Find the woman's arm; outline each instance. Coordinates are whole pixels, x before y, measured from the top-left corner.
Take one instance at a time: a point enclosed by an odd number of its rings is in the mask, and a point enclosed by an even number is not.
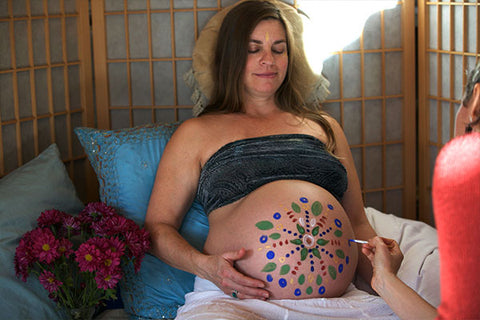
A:
[[[233,289],[243,292],[241,298],[257,298],[264,299],[268,292],[262,289],[264,282],[247,277],[234,269],[233,265],[236,260],[243,258],[245,250],[241,248],[236,251],[227,252],[220,255],[207,255],[197,250],[186,241],[178,232],[184,217],[195,197],[201,168],[201,152],[206,136],[199,119],[191,119],[183,123],[172,136],[165,149],[160,161],[145,220],[145,226],[152,236],[152,253],[167,264],[213,282],[226,293],[230,295]]]
[[[360,184],[349,145],[342,129],[338,123],[332,118],[328,118],[334,132],[337,146],[335,153],[344,166],[347,171],[348,187],[341,202],[343,207],[350,219],[356,238],[363,240],[373,238],[377,234],[371,226],[366,216],[361,190]],[[370,262],[365,256],[360,253],[361,249],[359,245],[359,261],[357,271],[366,282],[370,284],[372,275],[372,267]]]
[[[401,319],[434,319],[437,314],[436,309],[426,301],[396,276],[397,271],[400,266],[403,256],[398,245],[394,240],[376,237],[369,240],[369,243],[364,245],[362,249],[363,254],[368,258],[371,263],[373,268],[372,287]]]

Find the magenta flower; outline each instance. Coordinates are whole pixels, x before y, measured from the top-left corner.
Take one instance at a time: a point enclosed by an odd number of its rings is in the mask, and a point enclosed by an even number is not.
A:
[[[91,222],[100,220],[102,217],[111,215],[116,214],[116,210],[112,208],[101,202],[94,202],[87,204],[87,205],[82,211],[79,216],[79,220],[80,219],[82,223],[91,223]]]
[[[28,238],[28,232],[25,238],[21,239],[16,251],[14,258],[15,270],[17,277],[21,277],[24,282],[26,282],[28,275],[29,269],[31,265],[35,260],[30,250],[31,249],[31,245]]]
[[[80,245],[80,246],[76,252],[76,256],[75,261],[77,261],[81,272],[85,272],[88,271],[92,272],[98,270],[102,262],[102,253],[94,244],[90,244],[88,241]]]
[[[50,210],[47,210],[41,213],[40,217],[37,220],[39,227],[46,227],[57,224],[62,224],[64,220],[68,215],[64,212],[54,209]]]
[[[62,282],[56,279],[54,274],[52,272],[44,270],[41,274],[40,273],[39,280],[40,282],[46,290],[50,293],[56,292],[63,284]]]
[[[59,241],[55,237],[50,229],[46,228],[38,228],[32,231],[31,235],[33,242],[33,255],[41,262],[51,263],[60,256],[58,252]]]
[[[58,249],[57,249],[60,256],[62,255],[68,258],[70,255],[74,253],[73,249],[73,243],[69,240],[67,238],[63,238],[59,240],[59,242]]]
[[[110,238],[108,242],[110,251],[118,253],[119,256],[123,256],[125,249],[125,244],[117,237],[112,237],[114,238]]]
[[[122,216],[115,214],[104,216],[101,220],[92,223],[92,227],[97,235],[112,236],[127,231],[130,227],[128,221],[131,221]]]
[[[70,231],[73,234],[78,234],[80,230],[80,226],[81,224],[80,220],[75,217],[69,215],[64,219],[63,224],[63,226],[66,231]]]
[[[111,270],[114,270],[120,267],[121,259],[121,254],[108,250],[108,251],[104,253],[102,259],[103,263],[100,269],[98,270],[101,272],[111,272]]]
[[[121,271],[117,268],[116,272],[107,272],[105,273],[102,271],[97,272],[95,279],[96,282],[98,287],[105,290],[110,289],[115,287],[120,279],[121,279],[122,275]]]

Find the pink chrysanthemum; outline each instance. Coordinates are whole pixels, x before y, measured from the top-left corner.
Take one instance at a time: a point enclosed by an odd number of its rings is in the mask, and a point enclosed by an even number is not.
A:
[[[118,268],[113,272],[109,272],[105,273],[101,271],[97,272],[95,279],[95,280],[97,284],[98,288],[106,290],[109,289],[115,288],[115,287],[122,276],[122,274],[119,268]]]
[[[70,255],[74,253],[73,249],[73,244],[71,241],[66,238],[63,238],[59,240],[58,250],[57,248],[59,255],[63,255],[68,258]]]
[[[87,205],[82,211],[79,216],[80,221],[83,223],[91,223],[91,222],[100,220],[102,217],[116,214],[116,213],[115,209],[109,206],[102,202],[94,202],[87,204]]]
[[[73,235],[78,234],[80,231],[80,227],[81,223],[79,219],[75,217],[68,215],[69,216],[65,217],[63,224],[63,228],[68,232]]]
[[[29,233],[27,233],[20,241],[15,253],[14,260],[15,270],[17,277],[21,277],[24,282],[26,282],[31,264],[34,262],[34,258],[31,252],[31,244],[29,240]]]
[[[125,245],[118,237],[114,237],[109,239],[108,240],[109,250],[113,252],[115,252],[120,256],[122,256],[124,254],[125,250]]]
[[[80,246],[76,252],[76,256],[75,260],[78,262],[80,271],[83,272],[89,271],[91,272],[99,269],[99,266],[101,266],[102,260],[102,252],[95,245],[88,242],[88,241],[80,245]]]
[[[57,279],[56,279],[54,274],[52,272],[44,270],[39,276],[39,280],[40,282],[46,290],[50,293],[56,292],[60,287],[63,283]]]
[[[150,244],[150,239],[149,234],[144,228],[139,230],[126,232],[125,237],[126,244],[129,251],[128,258],[132,259],[135,258],[134,265],[136,273],[139,270],[141,262],[142,261],[146,251],[148,251]]]
[[[105,216],[100,220],[96,222],[92,223],[92,227],[98,235],[111,236],[127,231],[130,227],[126,218],[117,214],[113,214],[111,215]]]
[[[65,214],[67,213],[54,209],[50,210],[47,210],[41,213],[40,217],[37,220],[39,227],[46,227],[57,224],[63,224],[64,219],[69,215]]]
[[[50,229],[46,228],[38,228],[33,230],[31,234],[31,238],[33,241],[32,251],[34,256],[38,259],[39,262],[43,262],[50,263],[59,257],[58,248],[59,242],[55,237]]]
[[[100,269],[101,272],[111,272],[111,270],[114,270],[120,267],[121,259],[121,255],[115,251],[107,250],[103,255],[102,259],[103,263],[101,268]]]

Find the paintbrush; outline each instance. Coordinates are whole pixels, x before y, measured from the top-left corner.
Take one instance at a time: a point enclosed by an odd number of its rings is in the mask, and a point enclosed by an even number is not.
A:
[[[350,242],[353,242],[361,244],[368,244],[368,241],[355,239],[349,239]]]

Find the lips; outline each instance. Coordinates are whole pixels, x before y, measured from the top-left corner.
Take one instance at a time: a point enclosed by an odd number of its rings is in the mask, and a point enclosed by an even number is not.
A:
[[[277,73],[273,72],[269,72],[267,73],[258,73],[254,74],[258,77],[263,78],[273,78],[277,76]]]

